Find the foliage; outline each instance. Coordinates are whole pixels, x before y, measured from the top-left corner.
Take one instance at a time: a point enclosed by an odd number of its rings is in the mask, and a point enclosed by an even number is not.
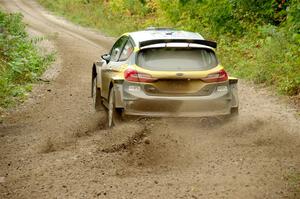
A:
[[[276,27],[269,25],[271,26],[265,26],[258,28],[259,32],[253,37],[244,37],[235,41],[221,40],[220,46],[222,45],[220,53],[223,63],[225,63],[232,73],[232,74],[249,79],[257,83],[264,83],[268,85],[275,85],[280,93],[290,95],[296,95],[300,93],[300,69],[299,65],[300,61],[300,54],[298,45],[289,42],[289,36],[285,33],[279,31]],[[231,54],[231,56],[227,55]]]
[[[199,32],[206,38],[219,41],[219,52],[221,60],[225,67],[233,74],[246,79],[252,80],[257,83],[264,83],[268,85],[274,85],[280,93],[290,95],[298,95],[300,92],[300,61],[299,57],[300,31],[300,0],[222,0],[75,0],[38,0],[44,5],[57,12],[66,16],[70,19],[81,24],[97,28],[110,35],[116,36],[128,31],[142,29],[148,26],[154,26],[173,27],[181,29]]]
[[[36,44],[40,39],[31,39],[26,32],[24,23],[22,23],[22,14],[6,14],[0,10],[0,107],[10,107],[18,101],[22,101],[26,96],[26,92],[30,91],[32,87],[30,83],[36,81],[39,76],[53,59],[53,55],[49,55],[43,56],[39,54]]]

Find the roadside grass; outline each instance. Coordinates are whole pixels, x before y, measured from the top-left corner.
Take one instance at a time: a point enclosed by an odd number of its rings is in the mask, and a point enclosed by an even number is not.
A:
[[[175,27],[175,28],[199,32],[207,38],[215,40],[219,43],[218,53],[220,57],[220,61],[232,75],[258,83],[262,83],[268,86],[275,87],[279,94],[291,96],[299,96],[300,92],[300,23],[298,19],[300,16],[300,3],[296,0],[292,0],[288,2],[288,9],[281,9],[287,6],[275,2],[261,1],[256,1],[249,4],[245,1],[239,0],[227,1],[229,0],[209,0],[205,1],[187,0],[166,1],[162,0],[112,0],[108,1],[102,0],[80,0],[76,1],[70,0],[38,0],[42,5],[60,15],[64,16],[68,19],[78,24],[98,29],[104,33],[113,36],[118,36],[126,32],[142,29],[149,26]]]
[[[103,7],[99,1],[93,1],[83,0],[79,1],[65,0],[58,0],[54,1],[48,0],[38,0],[43,6],[49,9],[56,14],[63,16],[75,23],[81,25],[85,27],[91,27],[102,31],[105,35],[114,36],[119,36],[125,32],[133,31],[139,29],[141,25],[145,23],[145,19],[141,19],[139,15],[133,17],[130,13],[123,15],[123,12],[118,12],[118,7],[112,4],[112,8],[115,9],[114,12],[109,12],[112,11],[107,8],[109,7]]]
[[[39,77],[54,60],[54,53],[44,55],[40,54],[37,44],[44,38],[30,38],[26,31],[26,27],[22,20],[22,15],[17,13],[13,14],[8,14],[0,10],[0,114],[2,109],[12,107],[26,99],[28,94],[32,89],[32,84],[37,81]]]

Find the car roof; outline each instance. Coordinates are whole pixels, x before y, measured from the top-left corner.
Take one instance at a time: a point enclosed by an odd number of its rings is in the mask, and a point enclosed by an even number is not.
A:
[[[140,31],[128,33],[128,37],[129,35],[137,45],[138,44],[142,42],[153,40],[173,40],[179,39],[192,40],[204,40],[204,38],[198,33],[180,30],[168,29],[161,28],[163,29],[159,29],[153,28],[155,29],[148,29]]]

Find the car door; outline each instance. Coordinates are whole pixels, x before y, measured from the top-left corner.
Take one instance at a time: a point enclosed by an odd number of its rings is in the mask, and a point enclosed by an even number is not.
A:
[[[113,76],[117,73],[120,66],[120,62],[119,59],[124,46],[126,43],[129,37],[125,36],[120,37],[113,46],[109,54],[110,54],[110,58],[109,62],[102,67],[101,75],[102,83],[102,96],[106,99],[108,99],[109,91],[110,88],[109,87]]]

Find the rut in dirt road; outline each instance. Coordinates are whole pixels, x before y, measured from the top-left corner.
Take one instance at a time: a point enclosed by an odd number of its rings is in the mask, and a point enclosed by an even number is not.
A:
[[[300,168],[300,121],[294,116],[295,110],[262,89],[257,89],[242,81],[239,86],[241,106],[240,116],[226,120],[219,118],[181,118],[147,119],[131,121],[111,130],[105,128],[105,112],[96,113],[93,108],[90,92],[91,72],[91,64],[109,49],[114,39],[105,37],[95,31],[82,28],[47,13],[33,0],[0,0],[1,7],[10,12],[22,12],[30,32],[48,37],[57,51],[59,70],[58,76],[52,81],[37,85],[30,99],[21,107],[7,115],[0,127],[0,198],[206,198],[299,198]]]

